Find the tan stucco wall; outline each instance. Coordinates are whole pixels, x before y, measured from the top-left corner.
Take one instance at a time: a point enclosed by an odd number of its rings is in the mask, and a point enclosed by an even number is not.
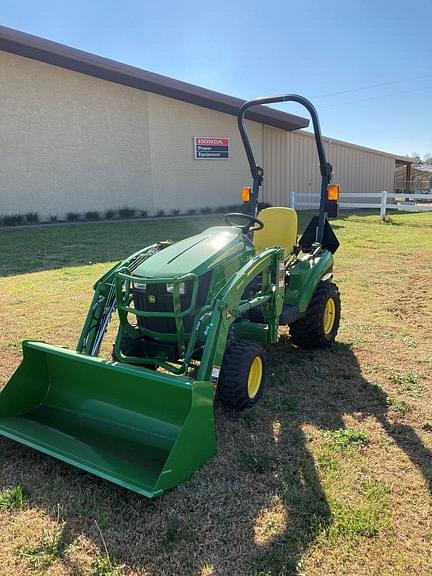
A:
[[[160,192],[160,200],[165,210],[176,208],[193,208],[196,204],[200,207],[208,206],[213,207],[240,203],[240,190],[242,186],[249,185],[251,179],[246,158],[239,134],[235,117],[153,94],[148,94],[151,141],[151,154],[153,189]],[[195,160],[193,153],[193,136],[230,137],[230,160]],[[248,128],[257,162],[261,163],[262,151],[262,125],[250,121]]]
[[[125,205],[145,208],[152,205],[147,99],[146,93],[28,59],[0,52],[0,100],[2,107],[0,118],[0,214],[19,213],[36,210],[42,217],[52,214],[62,215],[69,211],[101,210]]]
[[[42,219],[52,215],[62,216],[69,211],[83,212],[128,206],[150,211],[221,206],[238,202],[240,187],[249,183],[249,175],[234,117],[21,57],[0,51],[0,100],[2,107],[0,118],[0,215],[36,211]],[[221,136],[231,138],[230,160],[195,160],[193,156],[193,136]],[[257,156],[261,160],[262,130],[261,124],[251,123],[250,129]]]

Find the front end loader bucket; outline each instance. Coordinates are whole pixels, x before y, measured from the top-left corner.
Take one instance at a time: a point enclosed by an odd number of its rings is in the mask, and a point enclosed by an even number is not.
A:
[[[141,368],[107,361],[43,343],[27,341],[23,343],[24,359],[0,395],[0,434],[148,497],[154,497],[186,480],[194,470],[206,462],[215,452],[215,439],[212,385],[208,382],[195,381],[186,377],[174,376]]]

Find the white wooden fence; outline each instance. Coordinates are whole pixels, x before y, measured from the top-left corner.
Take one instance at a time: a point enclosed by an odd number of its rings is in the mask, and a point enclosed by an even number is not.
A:
[[[353,193],[345,192],[340,194],[339,209],[374,209],[379,210],[381,220],[385,219],[387,209],[406,211],[432,211],[432,194],[405,194],[389,193],[385,191],[374,193]],[[312,195],[308,192],[290,192],[290,207],[305,210],[318,208],[320,197],[318,193]],[[359,197],[370,199],[376,199],[376,202],[346,202],[345,199]],[[412,203],[411,200],[428,200],[427,204]],[[406,198],[410,199],[406,202]]]

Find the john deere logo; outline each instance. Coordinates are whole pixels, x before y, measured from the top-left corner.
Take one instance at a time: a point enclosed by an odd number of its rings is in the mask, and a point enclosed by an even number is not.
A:
[[[150,304],[154,304],[156,303],[156,299],[155,295],[149,295],[148,297],[148,301]]]

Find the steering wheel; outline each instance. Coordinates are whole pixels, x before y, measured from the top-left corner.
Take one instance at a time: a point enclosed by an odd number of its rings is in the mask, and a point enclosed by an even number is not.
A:
[[[264,223],[260,220],[250,215],[242,213],[228,213],[224,215],[224,220],[228,225],[239,228],[245,234],[263,229]],[[244,222],[246,219],[246,223],[242,225],[241,223],[242,219]],[[236,220],[241,222],[236,224]]]

